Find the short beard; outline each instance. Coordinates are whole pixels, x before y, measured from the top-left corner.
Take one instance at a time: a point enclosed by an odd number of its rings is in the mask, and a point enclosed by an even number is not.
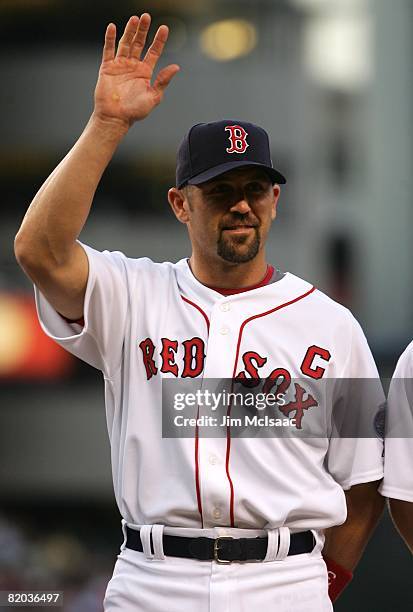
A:
[[[259,251],[260,245],[260,238],[258,228],[254,228],[255,232],[254,239],[248,247],[246,251],[239,252],[237,245],[224,239],[223,233],[221,233],[217,243],[217,254],[226,261],[232,263],[245,263],[250,261],[255,258]]]

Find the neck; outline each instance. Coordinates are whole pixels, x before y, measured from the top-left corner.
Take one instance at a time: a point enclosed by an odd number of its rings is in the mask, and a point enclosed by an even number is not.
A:
[[[254,259],[246,263],[236,264],[220,260],[209,261],[204,258],[199,258],[193,253],[189,261],[192,272],[198,281],[205,285],[218,288],[242,288],[251,286],[260,283],[266,275],[267,269],[267,264],[265,258],[265,253],[260,251]]]

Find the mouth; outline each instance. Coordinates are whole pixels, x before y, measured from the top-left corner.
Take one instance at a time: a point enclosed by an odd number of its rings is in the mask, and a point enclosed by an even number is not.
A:
[[[253,230],[257,227],[254,225],[249,225],[243,224],[245,225],[238,225],[228,226],[224,227],[222,231],[241,233],[247,232],[251,230]]]
[[[241,235],[250,233],[255,229],[251,226],[238,226],[240,227],[230,228],[224,228],[224,230],[223,231],[232,235]]]

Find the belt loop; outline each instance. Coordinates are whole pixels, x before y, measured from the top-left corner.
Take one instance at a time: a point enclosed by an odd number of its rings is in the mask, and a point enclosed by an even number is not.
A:
[[[151,546],[150,537],[151,533],[152,525],[142,525],[140,529],[140,537],[143,549],[144,554],[147,559],[152,559],[154,556],[151,550]]]
[[[325,541],[325,536],[323,532],[313,529],[311,531],[313,535],[315,544],[313,549],[310,554],[318,555],[322,549],[323,549]]]
[[[122,531],[123,535],[123,539],[124,538],[120,548],[121,553],[125,548],[126,546],[127,536],[126,529],[127,523],[125,519],[122,519],[121,524]]]
[[[283,560],[287,557],[290,546],[290,531],[288,527],[279,527],[279,545],[277,553],[275,559],[278,560]]]
[[[160,560],[164,560],[166,558],[164,553],[163,546],[163,537],[164,525],[156,524],[152,526],[152,539],[154,554],[154,559]]]
[[[277,553],[279,546],[279,529],[268,529],[267,531],[268,543],[267,548],[267,552],[263,562],[268,562],[276,560]]]

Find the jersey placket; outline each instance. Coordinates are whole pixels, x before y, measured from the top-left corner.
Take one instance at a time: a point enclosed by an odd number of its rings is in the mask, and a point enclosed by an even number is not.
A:
[[[215,437],[200,437],[198,450],[200,481],[200,488],[204,527],[223,526],[231,525],[230,509],[231,483],[227,473],[227,446],[226,429],[219,426]],[[239,332],[239,323],[234,311],[234,305],[230,298],[226,297],[215,304],[211,310],[209,337],[204,373],[205,387],[217,387],[207,382],[211,379],[218,381],[224,379],[225,383],[224,387],[228,390],[228,381],[232,379],[234,352]],[[213,416],[220,424],[223,415],[227,412],[222,407],[214,412],[210,407],[205,406],[200,409],[200,415]],[[210,435],[214,435],[214,428],[209,428]]]

